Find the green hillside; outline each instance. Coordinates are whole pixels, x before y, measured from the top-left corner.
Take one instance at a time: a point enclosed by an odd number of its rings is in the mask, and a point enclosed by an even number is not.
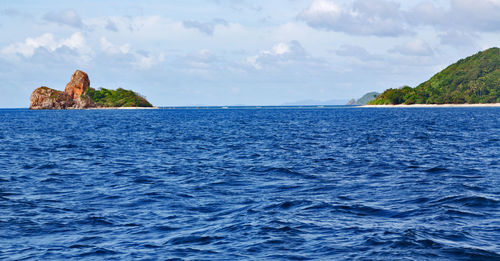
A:
[[[430,79],[414,88],[407,86],[396,89],[389,89],[385,91],[369,104],[379,105],[384,104],[452,104],[475,103],[500,103],[500,48],[491,48],[474,55],[458,61],[435,75]]]
[[[375,92],[371,92],[367,93],[357,100],[356,103],[360,105],[364,105],[370,102],[371,101],[376,99],[380,94],[381,93]]]
[[[116,90],[112,90],[101,88],[97,90],[93,88],[89,87],[85,92],[98,106],[107,107],[153,107],[146,99],[133,91],[120,88]]]

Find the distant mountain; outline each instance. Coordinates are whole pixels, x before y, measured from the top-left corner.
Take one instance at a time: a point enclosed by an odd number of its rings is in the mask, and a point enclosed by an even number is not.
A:
[[[380,93],[376,92],[370,92],[368,93],[367,93],[357,100],[353,99],[352,99],[345,105],[365,105],[369,102],[376,99],[379,94],[380,96]]]
[[[307,106],[314,105],[342,105],[346,104],[347,100],[343,99],[338,99],[340,100],[329,100],[325,101],[315,100],[304,100],[293,102],[284,103],[283,105],[286,106],[296,106],[303,105]]]
[[[495,47],[478,53],[474,55],[458,61],[435,75],[427,81],[414,88],[407,86],[396,89],[389,89],[385,91],[374,100],[369,103],[374,105],[387,104],[453,104],[476,103],[500,103],[500,49]]]

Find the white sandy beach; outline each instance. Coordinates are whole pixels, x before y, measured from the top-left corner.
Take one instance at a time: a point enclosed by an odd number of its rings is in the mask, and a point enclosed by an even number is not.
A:
[[[88,109],[95,110],[114,110],[133,110],[150,109],[159,109],[159,107],[101,107],[99,108],[90,108]]]
[[[407,105],[403,104],[395,105],[366,105],[360,106],[358,107],[365,108],[438,108],[459,107],[500,107],[500,103],[486,103],[484,104],[417,104]]]

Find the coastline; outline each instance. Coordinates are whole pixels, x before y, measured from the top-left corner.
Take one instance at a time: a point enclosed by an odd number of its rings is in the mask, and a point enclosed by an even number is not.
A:
[[[87,108],[90,110],[136,110],[153,109],[159,109],[159,107],[154,106],[152,107],[105,107]]]
[[[358,107],[360,108],[447,108],[462,107],[460,108],[467,107],[500,107],[500,103],[486,103],[482,104],[414,104],[408,105],[404,104],[392,105],[364,105]]]

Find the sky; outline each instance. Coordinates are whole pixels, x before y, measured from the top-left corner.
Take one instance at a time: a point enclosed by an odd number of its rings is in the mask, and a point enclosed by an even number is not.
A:
[[[1,2],[0,12],[0,108],[29,108],[29,96],[34,89],[40,86],[63,90],[76,68],[88,72],[92,88],[131,89],[145,96],[152,104],[160,106],[231,105],[277,105],[304,100],[347,100],[360,97],[370,91],[381,91],[406,85],[415,86],[460,59],[489,48],[500,46],[500,0],[236,0],[130,1],[126,0],[94,1],[55,0],[51,1],[18,0]]]

